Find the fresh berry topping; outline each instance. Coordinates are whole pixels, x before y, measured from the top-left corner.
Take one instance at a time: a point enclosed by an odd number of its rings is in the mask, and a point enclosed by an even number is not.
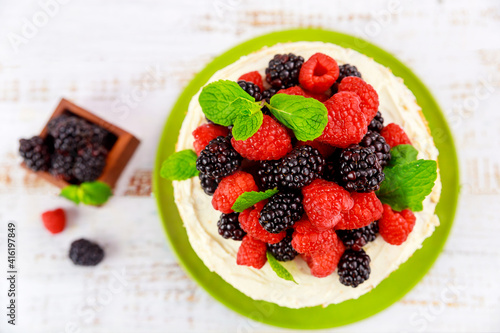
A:
[[[285,89],[293,86],[298,85],[299,79],[299,74],[302,66],[304,62],[304,58],[300,56],[297,56],[291,53],[287,54],[276,54],[273,59],[269,62],[269,66],[265,69],[266,77],[266,81],[274,88],[281,89]]]
[[[339,76],[337,80],[336,81],[337,83],[341,83],[341,82],[344,78],[353,76],[355,77],[362,78],[362,75],[358,70],[356,66],[348,64],[344,64],[339,66]]]
[[[259,129],[253,136],[245,140],[240,140],[230,139],[235,150],[245,158],[252,160],[277,160],[289,153],[292,149],[291,139],[285,127],[280,124],[270,116],[264,115],[262,126]]]
[[[340,241],[337,241],[335,245],[327,251],[310,254],[303,254],[302,257],[307,263],[311,271],[311,275],[320,278],[326,277],[332,274],[336,269],[341,257],[345,250],[344,244]]]
[[[267,248],[272,255],[279,261],[290,261],[294,259],[298,254],[291,244],[292,240],[293,229],[289,229],[285,238],[279,242],[274,244],[267,244]]]
[[[100,263],[104,257],[104,252],[102,248],[97,244],[89,241],[85,239],[80,239],[73,242],[70,249],[69,256],[72,261],[75,265],[88,266],[94,266]]]
[[[238,169],[241,163],[241,157],[232,146],[230,141],[226,138],[220,136],[210,142],[201,152],[196,163],[196,167],[200,172],[213,179],[220,178],[230,175]]]
[[[238,81],[245,81],[250,82],[258,86],[261,92],[264,91],[263,81],[262,78],[261,74],[257,71],[251,71],[253,72],[246,73],[239,77]]]
[[[315,140],[313,141],[297,141],[296,146],[310,146],[318,150],[323,157],[326,158],[332,155],[336,148],[332,146],[322,142]]]
[[[98,179],[101,175],[104,168],[106,164],[106,159],[108,155],[108,151],[104,147],[92,144],[88,144],[87,146],[79,150],[74,162],[72,173],[78,183],[94,181]]]
[[[272,87],[268,89],[263,91],[262,94],[262,99],[269,103],[271,98],[281,89],[273,88]],[[267,109],[267,107],[265,107],[263,111],[266,110],[265,114],[269,114],[270,113]]]
[[[261,184],[265,189],[269,189],[277,187],[281,189],[299,189],[311,183],[314,179],[319,178],[322,174],[325,163],[325,161],[319,151],[309,146],[304,145],[297,147],[285,157],[278,161],[270,161],[262,162],[258,174]]]
[[[46,144],[42,138],[38,136],[35,136],[30,139],[19,139],[19,153],[24,160],[24,162],[28,168],[34,171],[45,171],[48,169],[50,162],[50,155],[49,150]]]
[[[331,229],[320,231],[317,230],[305,216],[299,221],[294,226],[295,231],[292,238],[292,246],[298,253],[305,254],[313,254],[319,252],[325,252],[329,251],[337,245],[338,241],[336,233]]]
[[[368,127],[368,129],[374,132],[378,132],[380,133],[384,126],[383,127],[384,119],[380,111],[378,111],[374,118],[372,120]]]
[[[384,127],[380,133],[385,139],[386,141],[391,147],[392,148],[398,145],[405,144],[411,144],[411,142],[407,135],[402,128],[398,125],[394,123],[391,123]]]
[[[349,92],[339,92],[331,97],[329,100],[324,103],[328,111],[328,123],[322,135],[317,140],[331,145],[336,147],[345,148],[352,144],[358,143],[366,133],[368,122],[365,116],[360,110],[360,100],[356,94]]]
[[[370,266],[370,258],[362,248],[360,251],[356,251],[349,249],[344,252],[338,264],[338,274],[340,278],[340,281],[343,285],[350,286],[354,288],[361,284],[368,279],[371,271]]]
[[[348,211],[342,214],[342,219],[335,227],[335,229],[356,229],[364,227],[381,218],[383,210],[382,204],[375,194],[374,192],[364,193],[352,192],[351,196],[354,201],[353,207]]]
[[[241,228],[239,224],[238,217],[239,219],[239,213],[232,213],[228,214],[222,214],[217,224],[218,228],[218,232],[223,238],[228,239],[232,239],[236,241],[241,241],[246,234]]]
[[[302,193],[304,197],[303,203],[304,209],[312,224],[319,230],[324,230],[332,228],[341,220],[342,213],[347,211],[353,207],[354,201],[345,189],[333,182],[329,182],[322,179],[318,179],[302,189]]]
[[[72,153],[86,146],[92,138],[94,134],[94,126],[83,119],[75,116],[61,116],[50,121],[48,125],[48,131],[51,136],[54,137],[54,148],[59,151],[63,152]]]
[[[215,192],[220,182],[220,178],[212,178],[202,173],[199,174],[200,184],[202,188],[206,194],[212,196]]]
[[[341,150],[336,171],[336,177],[339,184],[349,191],[366,192],[370,192],[378,190],[381,182],[386,178],[382,170],[382,167],[375,153],[375,148],[371,146],[367,147],[362,147],[358,145],[352,145],[348,148]]]
[[[265,205],[260,214],[259,222],[266,231],[276,234],[288,228],[292,227],[295,222],[301,219],[304,212],[302,202],[302,197],[300,194],[292,193],[278,193],[269,199],[267,204]]]
[[[339,75],[339,67],[334,59],[322,53],[317,53],[313,55],[304,63],[300,72],[299,79],[300,83],[305,89],[315,93],[324,93],[330,88],[337,79]]]
[[[267,260],[266,254],[267,248],[265,243],[250,236],[246,235],[243,239],[237,253],[237,265],[243,265],[253,267],[258,269],[262,268],[265,264]]]
[[[258,85],[254,84],[254,83],[241,80],[240,81],[239,79],[238,84],[240,87],[257,101],[261,101],[263,97],[262,92]]]
[[[320,102],[324,102],[330,98],[325,94],[321,93],[321,94],[317,93],[307,92],[303,90],[300,86],[295,86],[285,89],[281,90],[277,93],[282,94],[293,95],[298,96],[302,96],[308,98],[314,98]]]
[[[389,205],[384,204],[382,218],[378,221],[379,227],[379,233],[387,243],[394,245],[400,245],[405,242],[408,236],[412,231],[416,221],[416,218],[412,211],[408,209],[406,209],[400,212],[393,211]]]
[[[263,228],[259,222],[260,217],[260,213],[265,205],[267,201],[261,201],[252,207],[247,209],[241,213],[240,212],[239,220],[241,228],[249,234],[249,235],[266,243],[273,244],[280,242],[286,235],[286,231],[282,231],[276,234],[270,233]]]
[[[258,189],[251,174],[242,171],[238,171],[222,180],[213,195],[212,204],[215,209],[223,213],[228,214],[233,212],[232,207],[239,196],[245,192],[258,191]]]
[[[69,182],[73,182],[74,180],[73,173],[74,157],[68,153],[59,152],[55,152],[51,157],[51,165],[49,171],[55,178]]]
[[[379,104],[378,94],[373,87],[360,78],[352,76],[343,79],[338,88],[339,92],[346,91],[356,93],[360,99],[360,105],[361,111],[366,117],[369,122],[374,118],[378,110]]]
[[[202,150],[213,140],[220,136],[226,137],[230,131],[227,128],[219,125],[211,124],[203,124],[195,129],[193,132],[194,141],[193,145],[196,153],[199,156]]]
[[[44,225],[47,230],[53,234],[61,233],[64,229],[66,224],[66,218],[65,211],[59,208],[55,210],[44,212],[41,216]]]
[[[381,166],[384,167],[387,165],[391,158],[390,150],[391,148],[389,144],[387,144],[383,136],[381,136],[378,132],[370,131],[370,129],[358,145],[365,147],[373,147],[375,150],[375,154],[377,157]]]
[[[366,244],[375,240],[378,232],[379,232],[378,223],[374,222],[366,226],[358,229],[346,230],[336,230],[337,235],[344,244],[347,247],[357,251],[361,250]]]

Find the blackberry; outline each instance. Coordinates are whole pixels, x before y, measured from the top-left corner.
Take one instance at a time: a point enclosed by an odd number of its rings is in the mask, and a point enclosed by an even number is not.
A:
[[[74,179],[73,174],[74,157],[70,154],[66,153],[55,152],[51,157],[51,163],[49,171],[55,178],[69,182],[73,182]]]
[[[236,241],[241,241],[246,234],[246,232],[241,229],[238,219],[240,213],[231,213],[229,214],[222,214],[217,224],[218,228],[218,232],[223,238],[228,239],[232,239]]]
[[[298,189],[308,185],[315,179],[322,175],[325,164],[325,160],[316,148],[306,145],[295,148],[287,155],[278,161],[269,161],[261,163],[261,167],[258,172],[258,177],[262,186],[266,189],[277,187],[281,189]]]
[[[370,125],[369,123],[368,129],[374,132],[380,132],[383,128],[384,119],[382,116],[380,111],[379,110],[373,119],[372,119]]]
[[[200,183],[202,188],[206,194],[212,196],[217,188],[221,180],[217,178],[215,179],[209,177],[203,173],[199,174]]]
[[[83,119],[75,116],[62,116],[49,121],[48,128],[49,133],[54,139],[54,148],[59,151],[64,152],[73,153],[87,144],[92,138],[94,134],[94,126]]]
[[[222,136],[220,136],[210,142],[201,152],[197,160],[196,165],[197,168],[200,172],[213,179],[222,178],[231,174],[237,170],[241,164],[241,157],[232,146],[229,139]]]
[[[351,145],[350,147],[341,150],[336,171],[336,178],[338,183],[348,191],[367,192],[375,191],[379,189],[381,183],[385,178],[381,165],[375,153],[375,147],[372,146],[364,147],[357,145]]]
[[[293,226],[296,221],[300,220],[304,212],[301,195],[297,193],[279,193],[270,198],[269,200],[262,210],[260,214],[259,222],[266,231],[276,234]]]
[[[357,251],[361,250],[366,244],[375,240],[378,232],[379,232],[378,222],[374,221],[369,225],[362,228],[350,230],[337,230],[336,232],[339,238],[341,239],[345,246],[354,250]]]
[[[262,93],[259,87],[255,84],[251,82],[241,80],[237,82],[240,87],[246,92],[250,95],[255,98],[256,101],[261,101],[263,98]]]
[[[338,274],[340,278],[340,282],[344,285],[353,287],[354,288],[361,284],[368,279],[371,271],[370,266],[370,258],[362,248],[360,251],[355,251],[351,249],[347,249],[343,254],[339,262],[338,267]]]
[[[274,244],[267,244],[267,248],[270,253],[279,261],[290,261],[294,259],[298,254],[291,244],[293,231],[292,229],[289,229],[285,238],[279,242]]]
[[[360,146],[367,147],[373,147],[375,150],[375,154],[378,159],[381,166],[384,167],[387,165],[391,158],[390,152],[391,148],[386,142],[384,137],[377,132],[372,131],[368,130],[366,134],[359,144]]]
[[[89,241],[85,239],[80,239],[73,242],[70,247],[69,256],[72,261],[75,265],[88,266],[94,266],[100,263],[104,257],[104,252],[102,248],[97,244]]]
[[[265,69],[266,77],[266,81],[273,87],[279,89],[285,89],[299,84],[299,80],[298,80],[301,67],[304,62],[304,58],[300,56],[296,56],[295,54],[290,53],[288,54],[276,54],[273,59],[269,62],[269,66]]]
[[[342,80],[346,77],[353,76],[357,77],[362,78],[362,77],[361,73],[357,70],[356,66],[354,66],[349,64],[339,65],[339,76],[335,83],[334,83],[332,87],[332,92],[336,94],[338,90],[338,86]]]
[[[30,139],[19,139],[19,152],[20,156],[24,159],[25,165],[30,169],[34,171],[47,171],[50,164],[50,155],[48,147],[44,140],[39,136],[35,136]]]
[[[270,103],[270,99],[281,89],[272,88],[272,87],[268,89],[263,91],[262,94],[262,99],[266,101],[268,103]],[[265,109],[267,112],[267,114],[271,114],[270,113],[266,106]]]
[[[85,147],[79,150],[73,168],[73,175],[79,183],[85,182],[89,182],[94,181],[99,178],[106,164],[106,160],[108,152],[104,147],[90,144]]]

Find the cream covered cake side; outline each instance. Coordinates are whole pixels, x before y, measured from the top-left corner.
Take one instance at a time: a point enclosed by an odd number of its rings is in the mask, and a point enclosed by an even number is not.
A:
[[[211,203],[212,197],[205,194],[201,187],[197,177],[183,181],[174,181],[174,191],[175,199],[192,247],[207,267],[243,293],[256,300],[265,300],[285,307],[296,308],[337,303],[356,298],[368,292],[394,271],[422,246],[422,242],[432,234],[439,221],[434,212],[441,192],[441,186],[439,175],[432,192],[423,202],[424,210],[416,213],[416,223],[406,242],[398,246],[388,244],[380,237],[363,247],[371,259],[371,273],[369,279],[356,288],[349,287],[342,285],[336,272],[326,278],[319,278],[312,276],[306,263],[299,257],[292,261],[282,263],[294,277],[298,284],[278,278],[268,263],[260,270],[236,264],[236,257],[240,242],[222,238],[218,233],[217,222],[221,213],[215,210]],[[380,103],[379,109],[382,113],[386,124],[393,122],[401,125],[419,153],[418,158],[437,160],[438,154],[425,120],[413,94],[404,84],[402,79],[395,77],[390,70],[362,54],[336,45],[319,42],[299,42],[276,45],[256,52],[244,57],[214,74],[209,82],[225,79],[236,81],[242,74],[257,70],[263,74],[273,54],[294,53],[307,59],[317,52],[325,53],[335,59],[340,65],[346,63],[356,66],[362,74],[365,81],[374,87],[378,94]],[[192,132],[206,120],[198,101],[199,93],[192,99],[178,138],[177,151],[194,148]]]

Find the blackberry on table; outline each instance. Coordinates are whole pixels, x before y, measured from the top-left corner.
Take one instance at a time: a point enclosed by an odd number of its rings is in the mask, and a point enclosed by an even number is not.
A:
[[[85,239],[80,239],[73,242],[70,247],[69,256],[72,261],[75,265],[88,266],[94,266],[100,263],[104,257],[104,252],[102,248],[97,244],[92,242]]]
[[[290,53],[288,54],[276,54],[273,59],[269,61],[269,65],[265,71],[266,77],[266,81],[273,87],[279,89],[285,89],[294,86],[298,85],[299,81],[298,79],[301,67],[304,62],[304,58],[301,56],[297,56],[294,54]]]
[[[69,182],[73,182],[74,178],[73,175],[73,171],[74,159],[73,155],[66,153],[55,152],[51,157],[51,163],[49,171],[55,178]]]
[[[217,224],[218,228],[218,232],[223,238],[228,239],[232,239],[236,241],[241,241],[246,234],[241,227],[238,220],[239,213],[234,212],[229,214],[222,214]]]
[[[232,146],[230,140],[222,135],[211,141],[201,152],[197,160],[196,165],[197,168],[200,172],[213,179],[222,178],[235,172],[241,164],[241,157]]]
[[[337,230],[336,232],[338,236],[347,248],[350,248],[356,251],[360,250],[367,244],[375,240],[379,231],[378,222],[374,221],[369,225],[361,228],[349,230]]]
[[[39,136],[35,136],[30,139],[20,139],[19,144],[19,153],[28,168],[34,171],[47,171],[50,164],[50,154],[49,149],[44,140]]]
[[[215,179],[208,176],[203,173],[200,173],[199,176],[200,183],[202,188],[206,194],[212,196],[217,188],[221,180],[217,178]]]
[[[371,272],[370,263],[371,259],[362,248],[360,251],[355,251],[351,249],[347,249],[343,254],[339,262],[338,267],[338,274],[340,278],[340,282],[344,285],[353,287],[354,288],[361,284],[368,279]]]
[[[59,151],[73,153],[87,144],[92,138],[94,134],[94,126],[83,119],[75,116],[61,116],[50,121],[48,125],[49,134],[54,138],[54,148]]]
[[[277,243],[273,244],[267,244],[267,248],[270,253],[279,261],[290,261],[294,259],[298,254],[298,253],[293,247],[291,243],[292,241],[293,230],[289,229],[287,232],[287,236]]]
[[[278,193],[269,199],[268,203],[263,208],[260,213],[259,223],[268,232],[276,234],[293,226],[296,221],[300,220],[304,212],[302,201],[302,195],[298,193]]]
[[[391,158],[390,152],[391,148],[386,142],[384,137],[377,132],[368,130],[366,134],[359,144],[360,146],[367,147],[374,147],[375,151],[375,155],[376,155],[379,161],[381,166],[384,167],[388,164]]]
[[[106,164],[106,160],[108,153],[106,149],[101,146],[92,145],[90,144],[84,148],[80,149],[74,163],[73,170],[73,175],[78,182],[87,182],[94,181],[100,177],[104,168]]]
[[[383,129],[384,125],[384,119],[380,111],[377,111],[377,113],[373,119],[371,121],[368,127],[368,129],[374,132],[379,132]]]
[[[259,87],[255,84],[251,82],[241,80],[237,82],[240,87],[251,96],[255,98],[256,101],[261,101],[263,98],[262,93]]]

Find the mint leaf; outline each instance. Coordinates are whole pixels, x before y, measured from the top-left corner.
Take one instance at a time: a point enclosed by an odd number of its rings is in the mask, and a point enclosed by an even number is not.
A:
[[[282,94],[276,94],[271,99],[268,107],[273,115],[284,125],[293,131],[298,140],[303,141],[314,140],[322,134],[328,122],[327,109],[322,103],[312,98],[306,98],[302,96],[297,96]]]
[[[103,182],[97,181],[92,182],[85,182],[81,184],[78,189],[78,197],[81,202],[87,205],[99,206],[107,202],[112,195],[112,191],[109,185]]]
[[[160,172],[161,177],[170,180],[184,180],[189,179],[199,174],[199,172],[196,168],[196,163],[197,157],[196,153],[192,150],[187,149],[177,152],[168,157],[163,163]]]
[[[231,208],[236,212],[242,212],[246,209],[252,206],[261,201],[269,198],[278,193],[278,189],[271,189],[264,192],[259,192],[253,191],[244,193],[239,196]]]
[[[61,190],[60,195],[61,196],[77,204],[81,203],[78,195],[78,191],[79,189],[78,185],[68,185]]]
[[[416,161],[418,152],[412,145],[406,144],[396,146],[391,149],[391,159],[387,166],[390,167],[400,164],[404,164]]]
[[[269,252],[266,252],[267,259],[271,267],[278,277],[279,277],[285,280],[295,282],[293,283],[298,284],[294,279],[291,273]]]
[[[229,126],[233,124],[240,113],[249,107],[249,103],[253,103],[254,105],[258,106],[254,98],[244,91],[236,82],[227,80],[220,80],[209,84],[202,89],[199,98],[199,102],[202,109],[207,118],[217,124],[225,126]]]
[[[430,194],[437,178],[437,163],[433,160],[418,160],[404,164],[398,164],[392,167],[384,168],[385,178],[376,194],[382,203],[389,204],[395,210],[400,211],[408,208],[415,212],[423,210],[422,203],[426,196]]]
[[[236,118],[232,131],[233,136],[235,140],[246,140],[252,136],[258,131],[261,126],[263,122],[263,115],[259,107],[258,112],[251,114],[246,115],[246,114],[241,115]]]

